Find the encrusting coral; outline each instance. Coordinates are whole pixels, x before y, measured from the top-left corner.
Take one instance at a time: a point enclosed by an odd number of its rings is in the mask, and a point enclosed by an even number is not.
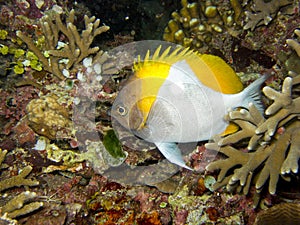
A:
[[[18,195],[7,201],[4,205],[0,206],[0,213],[1,219],[7,220],[15,218],[19,216],[27,214],[34,211],[43,206],[43,202],[29,202],[36,197],[36,192],[25,191]],[[27,166],[22,169],[18,175],[10,178],[5,179],[1,179],[0,184],[0,192],[13,187],[28,186],[35,186],[40,183],[36,180],[26,179],[26,176],[31,172],[32,168],[31,166]],[[6,150],[2,151],[0,148],[0,166],[6,157],[7,151]]]
[[[52,12],[42,17],[40,25],[43,34],[45,38],[45,46],[41,50],[34,42],[34,40],[21,31],[17,31],[16,33],[19,38],[26,43],[28,47],[39,59],[42,63],[45,70],[52,73],[60,79],[64,79],[64,77],[68,77],[69,71],[72,67],[83,60],[83,59],[92,54],[102,54],[102,51],[99,51],[99,47],[90,47],[95,37],[100,34],[107,31],[110,27],[106,26],[100,26],[100,20],[93,17],[84,16],[85,29],[80,34],[77,28],[74,24],[75,16],[75,11],[71,9],[66,20],[66,26],[62,21],[61,16],[62,12],[59,10],[52,10]],[[61,34],[62,34],[67,38],[66,43],[60,40]]]
[[[300,113],[300,97],[292,98],[292,88],[300,84],[300,75],[293,78],[289,77],[285,78],[282,87],[282,91],[277,91],[269,87],[263,88],[263,92],[269,99],[275,101],[264,111],[268,118],[264,118],[259,111],[254,105],[250,105],[248,110],[244,109],[236,110],[229,113],[228,120],[237,124],[240,128],[239,132],[223,137],[217,136],[213,143],[206,144],[206,148],[219,151],[228,157],[211,163],[205,168],[209,171],[220,170],[217,182],[214,186],[214,190],[225,185],[228,191],[237,190],[247,194],[253,180],[258,193],[269,179],[269,193],[275,194],[278,180],[280,176],[289,182],[290,179],[289,174],[298,172],[298,161],[300,157],[300,143],[299,139],[300,131],[300,122],[298,117]],[[250,138],[248,145],[248,151],[241,151],[232,146],[231,144],[240,142],[246,138]],[[234,168],[233,174],[227,172]]]
[[[282,203],[274,206],[266,210],[260,212],[257,217],[255,221],[254,225],[270,225],[279,224],[292,225],[299,224],[300,222],[300,216],[299,218],[300,210],[300,204],[298,203],[294,203],[290,202],[288,203]]]
[[[62,106],[62,105],[58,103],[58,96],[54,94],[43,96],[41,98],[30,101],[26,108],[27,112],[28,112],[26,117],[28,121],[29,126],[38,134],[46,137],[52,140],[58,137],[58,133],[65,134],[65,135],[71,132],[72,127],[73,123],[69,118],[69,114],[66,108]]]
[[[75,165],[84,161],[92,165],[94,170],[101,174],[107,169],[111,166],[118,166],[123,163],[126,158],[127,154],[122,152],[122,156],[118,155],[119,156],[113,156],[109,153],[107,149],[107,144],[106,146],[100,141],[90,141],[88,140],[85,142],[86,146],[86,152],[78,153],[71,150],[63,150],[58,147],[54,144],[46,144],[45,148],[47,152],[47,158],[53,161],[58,162],[62,162],[66,167],[71,167]],[[50,168],[44,170],[44,172],[49,172],[52,168],[50,165]]]

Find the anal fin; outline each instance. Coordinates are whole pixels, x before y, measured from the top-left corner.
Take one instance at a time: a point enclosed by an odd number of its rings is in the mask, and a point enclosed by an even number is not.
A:
[[[226,127],[225,131],[224,131],[219,135],[224,136],[235,133],[236,132],[239,130],[239,126],[231,122],[230,122],[228,126]]]

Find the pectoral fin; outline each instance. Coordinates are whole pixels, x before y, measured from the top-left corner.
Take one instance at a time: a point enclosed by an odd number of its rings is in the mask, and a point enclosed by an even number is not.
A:
[[[190,170],[194,170],[193,169],[187,166],[184,161],[182,156],[181,151],[178,147],[176,143],[155,143],[155,144],[162,154],[171,162],[177,165],[185,168]]]

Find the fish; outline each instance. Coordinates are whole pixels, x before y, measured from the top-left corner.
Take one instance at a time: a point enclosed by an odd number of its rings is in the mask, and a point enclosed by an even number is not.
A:
[[[218,134],[227,134],[235,132],[238,128],[224,119],[229,110],[241,107],[247,108],[252,102],[259,110],[263,110],[260,94],[260,87],[266,79],[265,74],[245,88],[234,70],[220,57],[208,54],[201,54],[181,46],[163,48],[160,44],[152,53],[148,50],[143,58],[140,54],[133,63],[133,74],[119,92],[112,106],[111,113],[112,118],[137,137],[154,144],[167,160],[181,167],[192,170],[185,162],[177,143],[187,143],[208,140]]]

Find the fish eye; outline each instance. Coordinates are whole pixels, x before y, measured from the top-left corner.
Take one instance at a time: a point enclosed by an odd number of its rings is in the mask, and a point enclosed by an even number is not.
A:
[[[117,112],[122,116],[125,116],[127,113],[127,109],[126,108],[122,106],[118,106],[117,108]]]

